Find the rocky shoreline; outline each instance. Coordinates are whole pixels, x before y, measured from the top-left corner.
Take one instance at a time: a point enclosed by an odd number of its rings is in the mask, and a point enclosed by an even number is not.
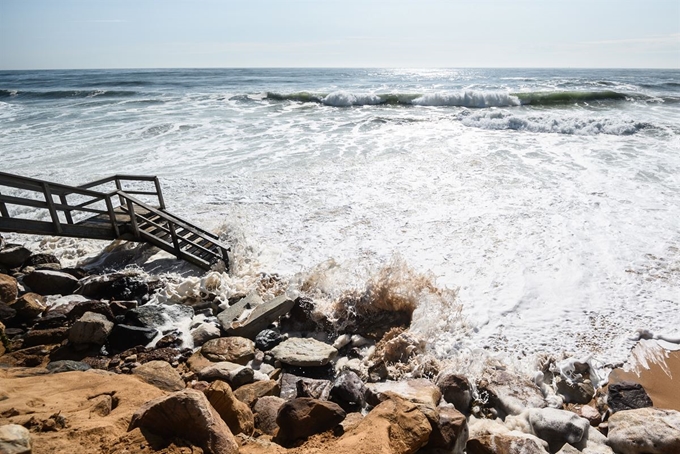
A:
[[[271,453],[463,453],[474,454],[547,453],[680,453],[680,412],[673,408],[659,408],[629,373],[624,380],[602,384],[587,362],[544,360],[536,377],[525,377],[499,362],[487,361],[481,374],[467,374],[428,355],[426,342],[408,332],[414,307],[404,304],[381,305],[356,295],[334,306],[334,324],[309,297],[290,297],[276,285],[276,276],[262,276],[258,291],[232,295],[223,302],[208,288],[181,304],[166,304],[159,299],[169,282],[130,269],[108,272],[62,267],[57,257],[5,242],[0,236],[0,453]]]

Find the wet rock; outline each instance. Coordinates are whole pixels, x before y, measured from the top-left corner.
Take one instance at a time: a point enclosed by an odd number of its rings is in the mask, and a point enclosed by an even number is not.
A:
[[[341,407],[334,403],[310,398],[297,398],[283,404],[280,409],[277,417],[276,422],[280,429],[277,435],[277,441],[284,445],[289,444],[297,440],[304,439],[312,435],[324,432],[333,428],[339,424],[346,416],[345,412]]]
[[[588,432],[589,422],[585,419],[580,417],[574,413],[568,411],[551,408],[545,408],[537,409],[533,408],[528,410],[528,420],[534,434],[543,440],[548,442],[551,453],[557,451],[566,443],[573,445],[579,443]]]
[[[290,299],[284,294],[272,300],[261,304],[254,305],[253,302],[242,304],[243,300],[219,314],[218,319],[226,333],[233,336],[239,336],[253,339],[263,330],[280,317],[288,312],[294,306],[294,301]],[[247,307],[252,307],[252,311],[248,313]],[[234,315],[239,309],[243,309],[236,316]]]
[[[59,360],[57,361],[53,361],[47,364],[46,368],[52,373],[58,373],[76,371],[85,371],[90,369],[91,367],[87,364],[83,362],[70,360]]]
[[[158,331],[152,328],[132,326],[121,324],[116,324],[108,338],[108,344],[113,351],[123,351],[136,346],[144,346],[151,342],[155,337]]]
[[[555,379],[556,390],[564,399],[565,403],[585,404],[589,403],[592,399],[595,393],[594,387],[589,379],[581,381],[570,381],[558,376]]]
[[[265,434],[275,436],[279,428],[278,424],[276,422],[279,410],[286,401],[280,397],[274,396],[263,396],[256,401],[253,407],[256,427]]]
[[[503,419],[508,415],[516,415],[521,413],[526,408],[542,408],[546,406],[544,398],[539,388],[531,381],[526,378],[515,375],[500,369],[489,369],[485,374],[484,379],[478,383],[478,389],[482,397],[488,399],[488,406],[494,408],[500,418]]]
[[[0,303],[0,321],[4,323],[8,323],[13,320],[16,316],[17,313],[15,309],[14,309],[10,306],[4,303]]]
[[[18,287],[16,279],[14,277],[4,274],[0,274],[0,303],[10,303],[17,299],[18,293]]]
[[[111,301],[109,304],[110,309],[115,317],[119,316],[123,316],[128,310],[133,309],[138,307],[137,301]]]
[[[252,340],[241,337],[225,337],[211,340],[204,344],[201,349],[203,356],[214,362],[225,361],[243,365],[247,364],[255,355],[255,345]]]
[[[620,410],[609,418],[609,427],[608,438],[609,444],[618,454],[668,454],[680,452],[680,412],[672,410],[665,410],[645,407],[631,410]]]
[[[183,342],[179,335],[177,331],[172,332],[165,335],[160,339],[156,342],[155,347],[160,348],[178,348],[182,346]]]
[[[280,324],[280,328],[285,332],[309,332],[322,331],[331,332],[331,325],[323,315],[315,312],[315,305],[310,298],[300,297],[296,299],[292,308],[285,316],[281,317]]]
[[[150,361],[134,369],[133,374],[137,376],[147,383],[155,386],[162,390],[171,392],[175,391],[179,391],[185,388],[185,384],[180,375],[171,365],[164,361]]]
[[[142,300],[149,292],[149,285],[143,278],[116,273],[107,275],[89,277],[83,280],[80,293],[85,296],[93,299],[126,301],[127,300]]]
[[[115,325],[103,315],[92,312],[86,312],[82,317],[75,322],[69,331],[69,341],[77,345],[90,344],[99,345],[103,345],[106,341],[114,326]]]
[[[43,295],[55,295],[53,294],[70,295],[79,287],[79,280],[67,273],[59,271],[49,270],[37,270],[23,277],[23,281],[33,292]]]
[[[621,382],[608,385],[608,390],[607,403],[612,412],[650,407],[652,407],[653,403],[640,383]]]
[[[177,305],[151,304],[147,304],[143,306],[129,310],[125,315],[126,324],[142,327],[151,328],[159,328],[166,325],[175,325],[183,319],[191,319],[194,315],[194,310],[189,306]]]
[[[89,300],[87,301],[77,302],[67,314],[67,318],[72,321],[79,319],[84,313],[89,312],[97,313],[103,315],[110,321],[114,322],[115,318],[109,304],[99,301]]]
[[[45,300],[41,295],[34,293],[27,293],[23,295],[12,304],[12,308],[15,310],[18,317],[28,321],[35,319],[46,310]]]
[[[299,383],[303,384],[307,392],[308,396],[323,400],[327,400],[329,396],[332,385],[332,382],[328,380],[310,378],[297,376],[293,374],[284,373],[281,377],[281,388],[280,397],[289,400],[298,397],[298,391]]]
[[[24,348],[41,345],[59,344],[68,337],[69,329],[68,327],[58,327],[60,328],[42,329],[31,329],[26,335],[23,340],[23,346]]]
[[[255,402],[262,397],[267,396],[278,396],[280,393],[280,386],[276,380],[262,380],[247,384],[246,384],[236,389],[234,393],[237,399],[250,407],[252,407]]]
[[[374,361],[379,360],[388,363],[405,363],[414,357],[425,352],[425,341],[419,337],[409,332],[404,331],[402,328],[394,328],[386,333],[380,341],[376,345],[375,353],[372,357]]]
[[[497,420],[483,419],[478,419],[471,417],[469,424],[469,436],[466,446],[465,453],[471,454],[547,454],[547,443],[536,436],[515,430],[511,430]]]
[[[52,269],[57,269],[61,268],[61,264],[59,260],[55,255],[47,253],[37,253],[31,255],[23,264],[24,267],[29,266],[33,267],[38,268],[42,265],[46,265],[47,264],[52,265],[56,265],[59,267]]]
[[[392,395],[396,395],[417,405],[419,409],[431,418],[435,420],[436,409],[441,398],[441,393],[436,385],[425,379],[412,379],[404,381],[391,381],[380,383],[371,383],[366,385],[366,401],[371,405],[377,405],[381,402],[390,399]]]
[[[389,372],[387,367],[384,361],[378,361],[371,364],[368,369],[369,382],[379,382],[387,379]]]
[[[432,431],[427,446],[428,449],[434,449],[453,454],[463,454],[468,439],[469,433],[466,417],[451,404],[446,404],[438,408],[438,417],[435,422],[431,421]]]
[[[0,453],[7,454],[30,454],[32,451],[32,442],[29,430],[22,426],[15,424],[9,424],[0,426]]]
[[[271,350],[271,354],[282,363],[294,366],[306,367],[327,365],[337,354],[337,350],[330,345],[324,343],[311,338],[289,338]]]
[[[219,380],[226,381],[231,387],[235,389],[245,384],[253,382],[254,372],[252,368],[245,366],[224,361],[226,362],[221,362],[213,363],[209,366],[202,369],[198,374],[199,379],[207,381]]]
[[[218,327],[211,323],[201,323],[201,324],[192,330],[191,329],[191,334],[193,342],[195,347],[204,345],[208,340],[219,338],[221,335],[221,331]]]
[[[268,351],[275,347],[279,344],[284,340],[283,336],[278,332],[274,330],[270,329],[266,329],[257,334],[255,341],[255,345],[259,350],[264,351]]]
[[[250,407],[236,398],[230,386],[223,381],[217,380],[210,385],[204,392],[208,400],[213,407],[219,414],[229,427],[233,434],[243,433],[250,436],[254,430],[254,417]]]
[[[23,246],[15,245],[7,245],[0,250],[0,265],[8,269],[18,268],[22,266],[25,261],[31,256],[32,252]]]
[[[147,429],[156,434],[167,438],[182,437],[202,447],[207,453],[220,454],[237,454],[239,450],[238,446],[229,428],[209,402],[203,393],[192,389],[187,389],[152,400],[142,406],[133,414],[128,431],[137,428]]]
[[[330,392],[329,399],[342,407],[347,412],[353,412],[360,411],[364,404],[366,388],[363,382],[357,374],[351,371],[346,371],[336,378],[331,388]]]
[[[328,452],[362,452],[376,454],[413,454],[426,445],[432,431],[431,425],[426,416],[412,403],[398,397],[394,397],[378,405],[354,428],[345,433],[337,442],[330,446]]]
[[[445,371],[440,373],[436,380],[436,384],[439,388],[445,401],[454,405],[456,409],[468,415],[472,401],[471,388],[469,381],[465,377],[450,371]]]

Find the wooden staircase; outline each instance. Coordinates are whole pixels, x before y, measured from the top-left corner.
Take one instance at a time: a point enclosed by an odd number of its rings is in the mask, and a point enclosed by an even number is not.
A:
[[[229,248],[221,244],[217,236],[192,224],[177,216],[167,212],[158,178],[153,176],[116,175],[79,186],[71,186],[0,172],[0,232],[13,232],[29,234],[62,236],[108,240],[120,239],[150,243],[178,257],[205,269],[223,265],[228,272],[229,265],[228,254]]]

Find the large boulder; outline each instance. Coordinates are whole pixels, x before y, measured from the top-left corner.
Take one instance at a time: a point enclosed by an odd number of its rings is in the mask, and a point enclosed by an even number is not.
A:
[[[0,303],[10,303],[17,299],[18,293],[18,287],[16,279],[14,277],[4,274],[0,274]]]
[[[234,393],[236,398],[250,407],[259,399],[265,396],[278,396],[280,392],[280,386],[278,382],[273,380],[262,380],[247,384],[246,384],[238,388]]]
[[[237,399],[229,385],[225,382],[218,380],[210,385],[204,392],[208,400],[213,407],[219,414],[229,427],[233,434],[243,433],[250,436],[254,430],[254,416],[249,406]]]
[[[241,337],[224,337],[207,341],[201,348],[201,353],[208,359],[215,362],[226,361],[243,365],[247,364],[255,355],[255,345],[252,340]]]
[[[103,315],[92,312],[86,312],[83,316],[74,323],[69,332],[69,341],[77,345],[91,344],[98,345],[103,345],[106,341],[114,326],[115,325]]]
[[[0,266],[10,269],[17,268],[23,265],[23,263],[32,255],[31,251],[24,247],[19,245],[7,245],[0,250]]]
[[[47,308],[45,300],[41,295],[34,293],[26,293],[16,300],[11,307],[15,310],[18,317],[27,321],[33,320],[44,312]]]
[[[201,447],[205,451],[210,454],[238,454],[239,448],[229,428],[209,402],[203,393],[192,389],[187,389],[149,401],[140,407],[133,415],[128,430],[132,430],[136,428],[146,429],[156,434],[166,438],[182,437]]]
[[[549,448],[553,452],[558,450],[566,443],[573,445],[578,444],[587,435],[589,426],[588,420],[580,417],[572,412],[551,408],[545,408],[537,409],[533,408],[528,410],[528,420],[534,434],[549,444]]]
[[[56,295],[54,294],[68,295],[72,294],[79,286],[79,281],[73,276],[64,272],[52,270],[36,270],[23,277],[23,282],[35,292],[42,295]]]
[[[119,352],[138,346],[144,346],[150,343],[155,337],[157,333],[157,330],[153,328],[131,326],[123,324],[116,324],[109,337],[109,345],[113,351]]]
[[[346,414],[344,410],[338,405],[334,403],[326,401],[322,401],[312,398],[297,398],[283,404],[279,411],[276,422],[280,429],[277,435],[277,440],[283,444],[289,444],[297,440],[306,438],[312,435],[330,430],[336,426],[345,418]]]
[[[133,370],[133,374],[137,376],[146,382],[168,392],[179,391],[185,388],[185,383],[175,368],[165,361],[155,360],[157,361],[150,361],[137,367]]]
[[[527,408],[542,408],[546,406],[545,400],[541,391],[536,384],[525,377],[513,374],[501,369],[489,369],[485,374],[483,379],[478,384],[478,392],[487,399],[487,405],[495,410],[500,418],[503,419],[508,415],[517,415],[523,412]]]
[[[194,311],[192,307],[178,304],[170,305],[150,303],[133,309],[128,310],[125,315],[125,323],[129,325],[150,328],[160,328],[168,325],[173,326],[185,321],[190,321],[194,316]]]
[[[453,454],[463,454],[468,438],[469,432],[465,415],[460,412],[451,404],[446,404],[438,407],[437,418],[435,421],[430,421],[432,428],[432,433],[429,438],[427,448],[432,449],[436,449]]]
[[[497,420],[485,419],[478,419],[471,417],[469,423],[469,437],[467,442],[465,452],[471,454],[548,454],[546,442],[535,436],[518,430],[511,430],[507,427]]]
[[[653,408],[642,408],[638,409],[618,411],[609,418],[608,442],[615,452],[621,454],[675,454],[680,453],[680,412],[673,410],[665,410]]]
[[[191,330],[191,336],[195,347],[201,346],[205,344],[208,340],[219,338],[221,334],[220,328],[211,323],[200,323],[197,327],[196,327]]]
[[[649,407],[653,407],[653,402],[644,389],[641,384],[630,382],[611,383],[608,387],[607,403],[612,412]]]
[[[116,300],[120,301],[135,300],[139,300],[149,293],[149,285],[143,278],[117,273],[105,275],[94,276],[83,279],[81,288],[79,293],[89,298],[95,299]]]
[[[282,363],[293,366],[305,367],[322,366],[326,365],[337,355],[338,351],[330,345],[311,338],[289,338],[271,350],[271,354]]]
[[[59,344],[68,337],[69,328],[64,326],[63,327],[44,329],[31,329],[24,337],[22,347],[25,348],[40,345],[44,345]]]
[[[279,427],[276,421],[277,416],[280,409],[286,401],[280,397],[274,396],[263,396],[256,401],[253,407],[253,411],[255,414],[255,424],[258,429],[264,433],[273,436],[277,434]]]
[[[294,305],[294,301],[290,299],[285,294],[267,302],[261,303],[256,300],[260,297],[252,296],[248,296],[219,314],[218,319],[226,333],[233,336],[239,336],[254,339],[263,330],[280,317],[290,311]]]
[[[396,395],[417,405],[422,412],[432,419],[435,419],[436,409],[441,398],[441,393],[438,387],[428,380],[424,379],[413,379],[402,381],[390,381],[379,383],[372,383],[366,384],[366,395],[367,403],[374,405],[391,398]]]
[[[467,378],[451,371],[442,371],[436,379],[436,384],[439,388],[442,394],[443,399],[447,402],[453,404],[456,409],[464,413],[469,413],[470,406],[472,401],[471,386]]]
[[[254,381],[254,372],[252,368],[234,363],[224,361],[222,362],[212,363],[212,364],[202,369],[198,372],[198,376],[201,380],[208,381],[221,380],[230,384],[234,389],[246,384]]]
[[[0,453],[5,454],[31,454],[32,450],[32,442],[29,430],[20,425],[14,424],[10,424],[6,425],[0,426]]]

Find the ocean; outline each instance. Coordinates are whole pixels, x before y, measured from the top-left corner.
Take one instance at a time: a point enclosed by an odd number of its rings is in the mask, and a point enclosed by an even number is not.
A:
[[[413,284],[418,307],[412,329],[423,335],[439,358],[484,351],[520,361],[546,354],[590,356],[610,365],[625,359],[638,329],[669,335],[680,323],[680,70],[502,69],[162,69],[144,70],[0,71],[0,163],[3,171],[77,185],[115,173],[159,175],[169,210],[221,233],[234,249],[234,276],[274,273],[293,290],[335,297],[347,289],[374,285],[378,276],[390,275],[389,284],[408,294],[412,279],[456,297],[454,306]],[[64,257],[78,258],[89,251],[66,241],[59,243]]]

